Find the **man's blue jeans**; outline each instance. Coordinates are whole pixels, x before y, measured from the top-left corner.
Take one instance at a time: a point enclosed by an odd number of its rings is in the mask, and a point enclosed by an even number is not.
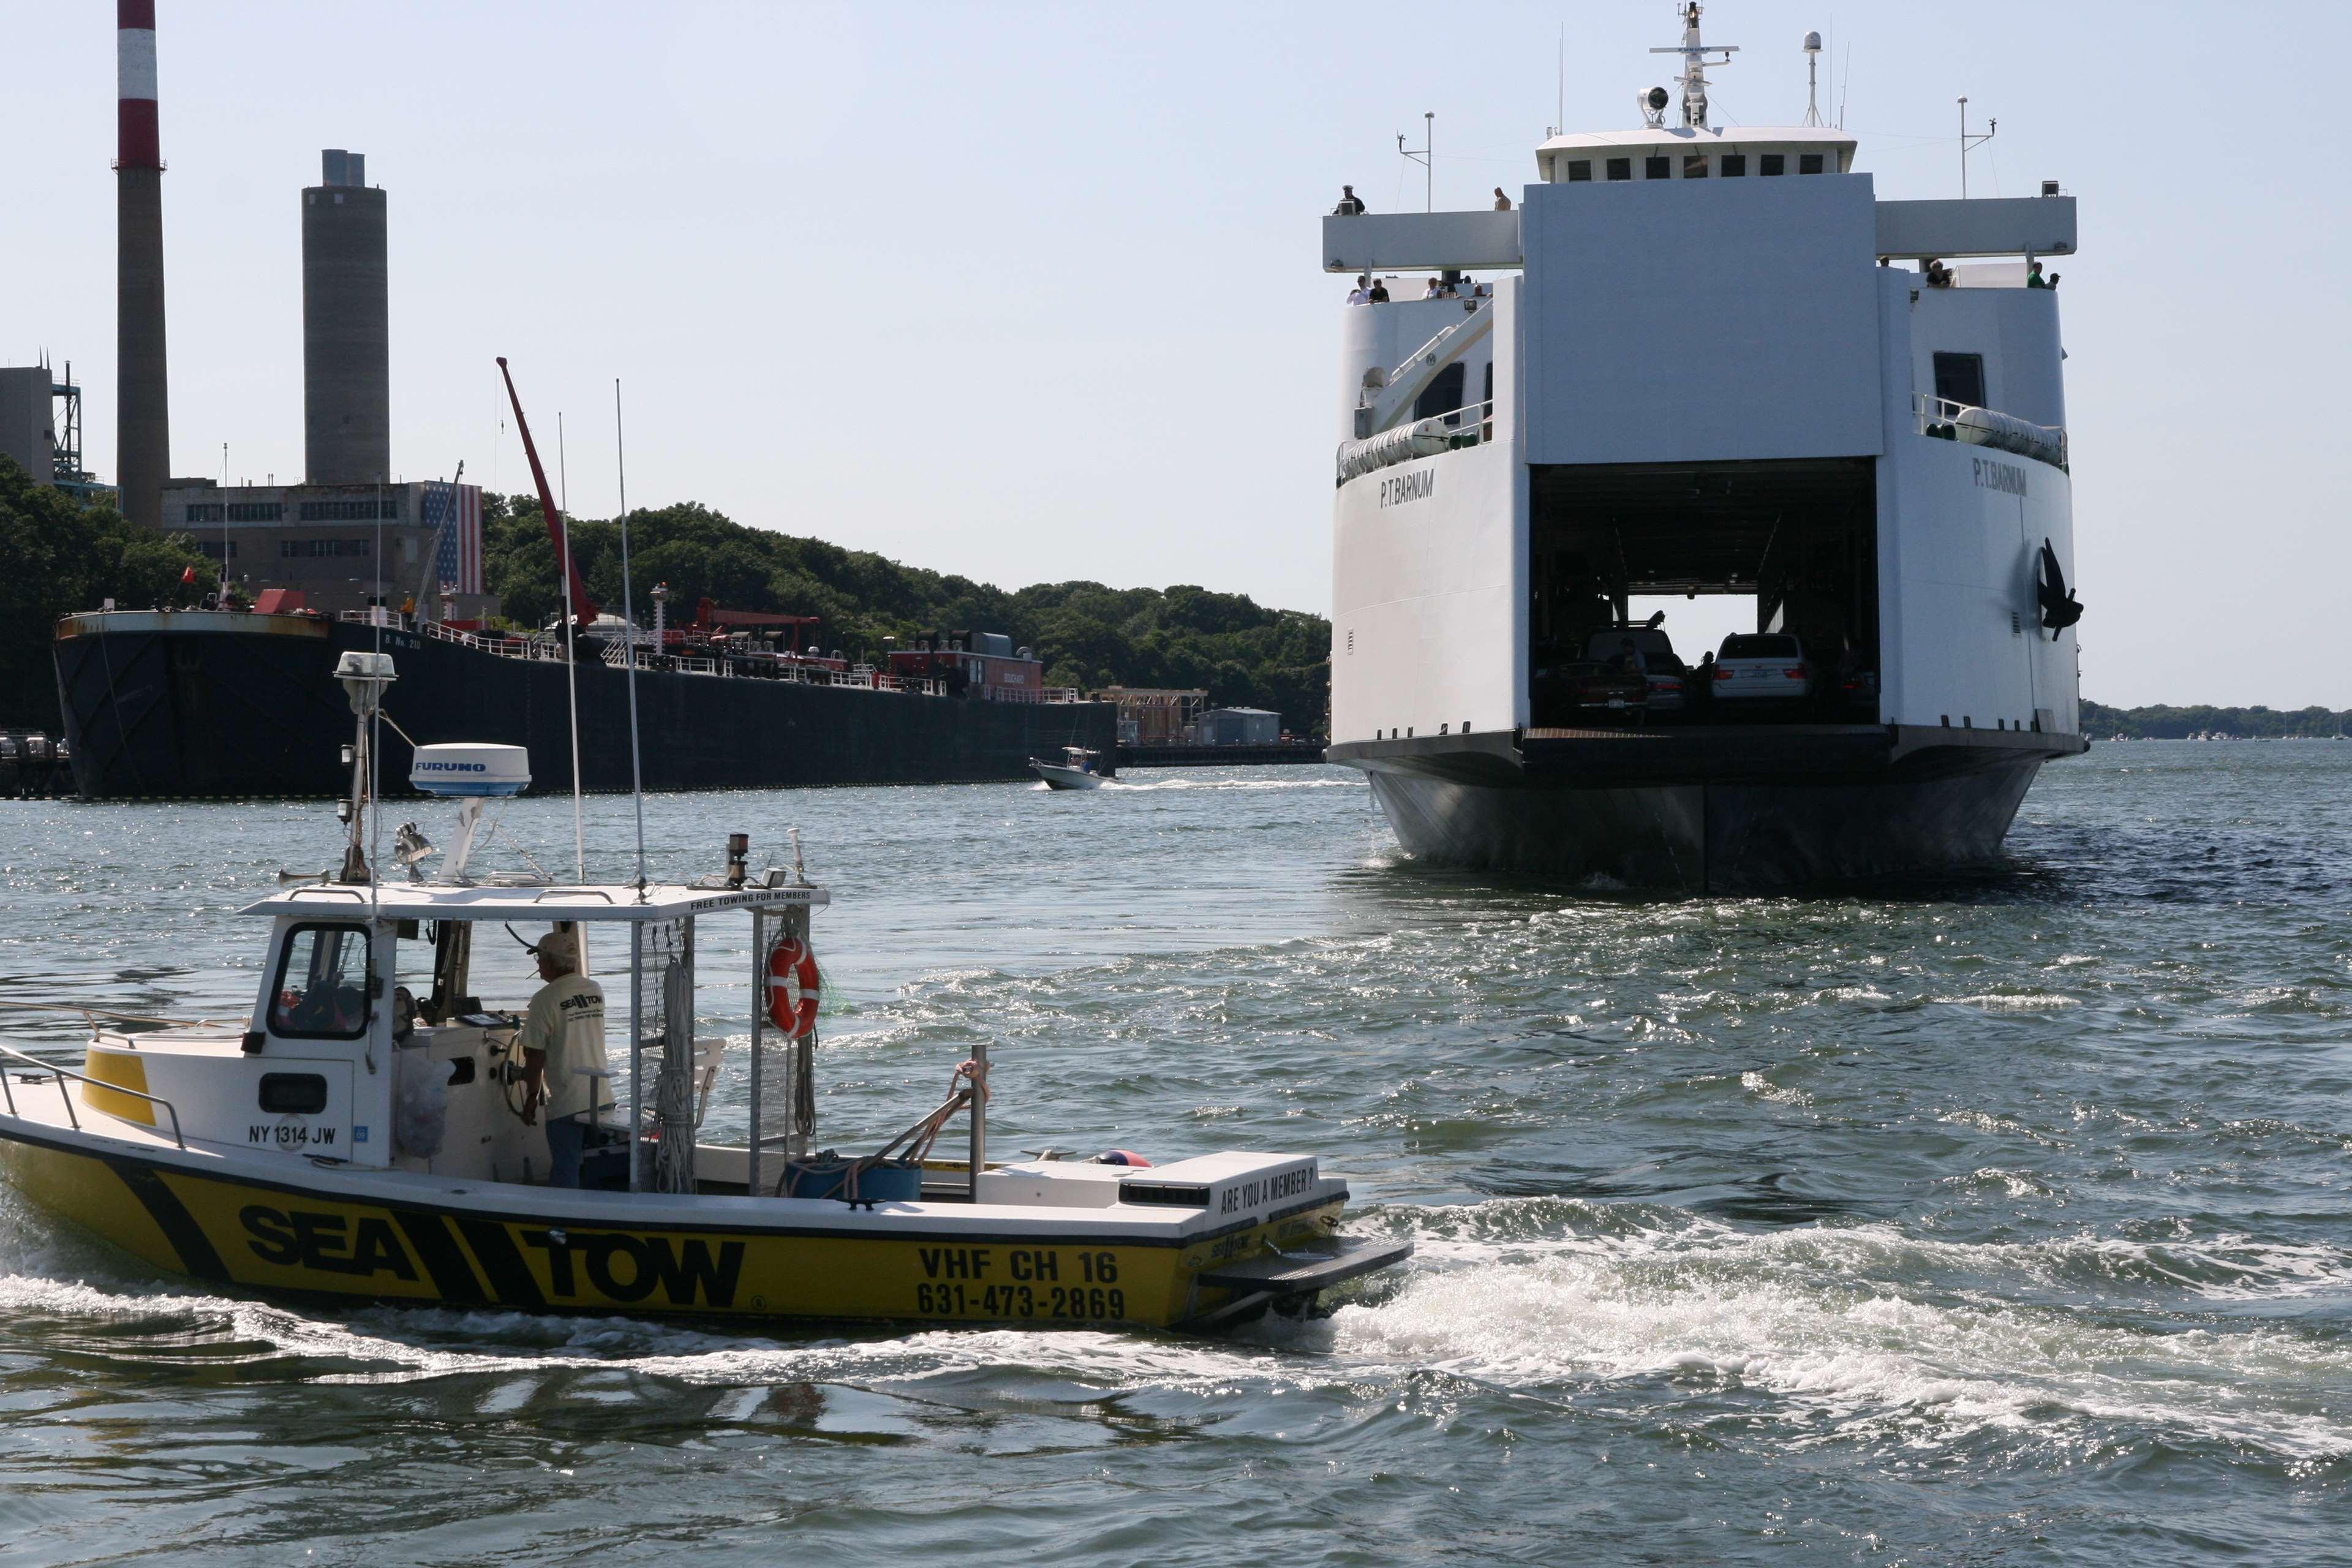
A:
[[[563,1188],[579,1187],[588,1123],[583,1116],[548,1118],[545,1125],[551,1158],[550,1185]]]

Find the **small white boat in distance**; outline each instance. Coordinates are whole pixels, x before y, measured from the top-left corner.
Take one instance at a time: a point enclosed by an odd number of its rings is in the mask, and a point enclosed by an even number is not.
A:
[[[1076,746],[1067,746],[1063,749],[1063,762],[1058,764],[1030,759],[1028,767],[1052,788],[1057,790],[1087,790],[1099,788],[1105,781],[1105,775],[1097,771],[1101,759],[1099,752]]]

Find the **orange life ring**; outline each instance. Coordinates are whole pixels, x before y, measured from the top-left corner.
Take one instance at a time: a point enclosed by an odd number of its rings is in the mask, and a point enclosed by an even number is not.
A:
[[[768,1008],[770,1018],[787,1038],[796,1039],[808,1036],[814,1028],[819,1006],[821,976],[812,951],[796,937],[787,936],[779,941],[771,952],[768,966]]]

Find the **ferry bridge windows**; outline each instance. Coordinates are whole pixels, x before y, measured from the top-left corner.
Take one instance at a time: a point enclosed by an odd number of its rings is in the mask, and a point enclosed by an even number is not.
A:
[[[1986,406],[1986,389],[1982,354],[1937,352],[1933,354],[1935,394],[1940,399],[1971,407]]]
[[[1570,160],[1567,164],[1567,178],[1570,183],[1584,183],[1591,181],[1592,170],[1591,160]]]
[[[326,1110],[329,1089],[324,1075],[306,1073],[264,1073],[259,1079],[258,1108],[263,1113],[279,1115],[317,1115]]]
[[[1785,154],[1767,153],[1759,155],[1759,175],[1763,177],[1780,176],[1785,174]]]
[[[1605,163],[1606,179],[1611,182],[1631,181],[1632,177],[1632,161],[1630,157],[1607,159]]]
[[[1708,158],[1704,154],[1685,154],[1683,160],[1683,178],[1687,179],[1706,178],[1708,174]]]
[[[281,955],[268,1016],[270,1032],[284,1038],[356,1039],[365,1034],[371,1015],[368,934],[363,925],[298,924],[289,933]]]
[[[1673,175],[1672,158],[1665,156],[1649,156],[1644,159],[1644,178],[1651,180],[1671,179]]]
[[[1748,157],[1743,154],[1726,154],[1720,160],[1720,174],[1722,177],[1742,177],[1748,174]]]
[[[1800,154],[1799,174],[1818,174],[1824,173],[1824,156],[1819,153]]]

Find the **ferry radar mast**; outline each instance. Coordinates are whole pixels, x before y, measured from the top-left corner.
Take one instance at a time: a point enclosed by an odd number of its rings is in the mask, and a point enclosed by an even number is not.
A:
[[[1700,37],[1700,0],[1688,0],[1684,8],[1685,31],[1680,46],[1652,48],[1652,53],[1682,55],[1685,70],[1676,79],[1683,90],[1683,125],[1696,130],[1710,129],[1705,76],[1706,54],[1712,51],[1724,57],[1713,63],[1719,65],[1728,64],[1728,55],[1738,50],[1737,46],[1704,46]]]
[[[1809,31],[1804,37],[1802,47],[1808,65],[1808,106],[1802,124],[1807,127],[1821,127],[1822,122],[1817,105],[1817,70],[1818,58],[1822,47],[1821,34],[1817,31]]]

